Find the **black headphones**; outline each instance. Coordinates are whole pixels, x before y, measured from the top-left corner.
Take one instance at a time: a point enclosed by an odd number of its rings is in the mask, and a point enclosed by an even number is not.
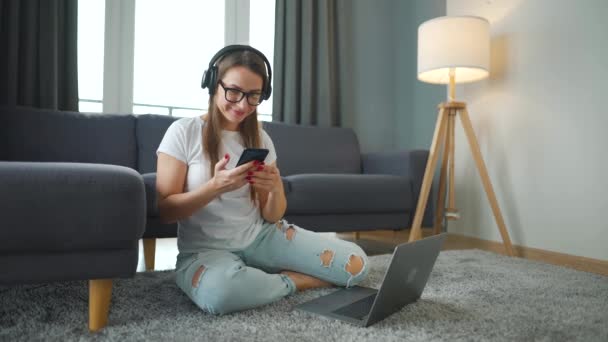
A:
[[[218,67],[214,64],[226,55],[235,51],[249,51],[253,52],[263,59],[267,69],[268,75],[263,79],[262,98],[263,100],[267,100],[271,94],[271,83],[272,75],[271,66],[268,60],[264,54],[258,50],[248,45],[228,45],[220,50],[214,55],[209,63],[208,69],[203,74],[201,85],[202,88],[208,88],[210,97],[212,96],[217,85]]]

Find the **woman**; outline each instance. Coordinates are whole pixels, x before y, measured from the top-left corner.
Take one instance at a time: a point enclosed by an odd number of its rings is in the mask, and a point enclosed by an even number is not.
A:
[[[352,286],[360,282],[367,274],[367,257],[361,248],[352,243],[327,237],[298,227],[281,219],[286,210],[286,200],[272,140],[258,123],[256,107],[270,96],[271,71],[269,63],[262,53],[248,46],[238,45],[225,47],[213,57],[203,79],[203,87],[210,88],[209,111],[201,117],[177,119],[168,129],[158,149],[157,181],[158,201],[161,219],[166,222],[178,222],[178,256],[176,266],[176,283],[202,309],[213,314],[224,314],[270,303],[299,290],[337,285]],[[235,168],[237,159],[246,147],[266,148],[270,151],[264,162],[250,162]]]

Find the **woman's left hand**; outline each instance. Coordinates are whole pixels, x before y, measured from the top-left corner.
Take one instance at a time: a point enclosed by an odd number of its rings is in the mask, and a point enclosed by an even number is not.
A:
[[[250,184],[254,189],[264,191],[270,193],[283,191],[282,182],[279,169],[274,165],[266,165],[262,163],[256,166],[250,170],[251,174],[248,174],[249,179],[248,180]]]

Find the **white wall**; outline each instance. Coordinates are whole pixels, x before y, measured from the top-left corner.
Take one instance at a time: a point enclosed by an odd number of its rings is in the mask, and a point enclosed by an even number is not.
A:
[[[469,111],[507,226],[514,244],[604,260],[608,259],[608,1],[602,0],[447,0],[447,15],[480,15],[490,20],[492,27],[492,50],[491,79],[474,84],[457,87],[457,98],[468,103]],[[448,231],[500,242],[498,231],[460,124],[456,130],[456,200],[463,219],[450,224]]]

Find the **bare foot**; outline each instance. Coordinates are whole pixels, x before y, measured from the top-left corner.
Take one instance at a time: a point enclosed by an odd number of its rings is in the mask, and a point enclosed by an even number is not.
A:
[[[295,284],[298,291],[316,288],[332,287],[333,284],[308,275],[296,272],[290,271],[282,271],[281,274],[287,275]]]

